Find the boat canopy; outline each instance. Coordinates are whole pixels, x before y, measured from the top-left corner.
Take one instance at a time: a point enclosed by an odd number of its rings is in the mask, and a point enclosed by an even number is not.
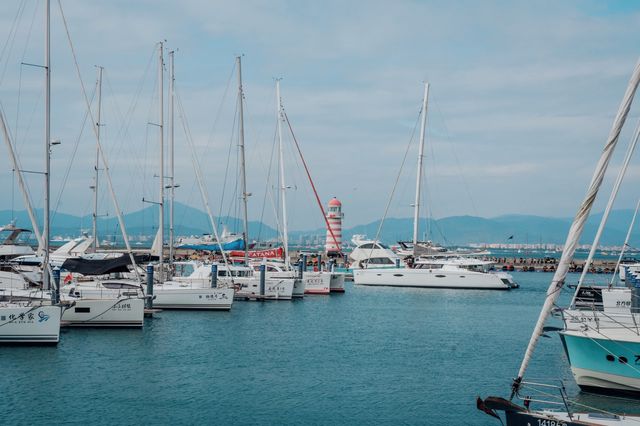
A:
[[[62,265],[62,269],[71,272],[79,273],[85,275],[105,275],[113,273],[125,272],[129,272],[129,266],[132,264],[130,255],[123,255],[117,258],[97,259],[75,258],[66,259]],[[156,260],[159,258],[147,254],[135,256],[135,263],[139,264]]]

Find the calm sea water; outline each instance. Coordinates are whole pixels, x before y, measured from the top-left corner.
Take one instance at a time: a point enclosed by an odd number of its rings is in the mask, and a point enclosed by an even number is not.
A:
[[[138,424],[142,423],[177,424],[363,424],[498,425],[474,408],[476,395],[507,395],[511,378],[515,376],[551,276],[543,273],[513,273],[521,288],[511,292],[432,290],[356,287],[348,284],[346,295],[316,296],[293,302],[236,302],[231,312],[163,312],[145,323],[144,330],[65,330],[57,348],[22,347],[0,347],[0,402],[3,408],[0,424]],[[578,394],[556,334],[541,340],[527,377],[551,381],[564,378],[570,394]],[[583,395],[578,398],[590,404],[627,410],[638,406],[626,401],[614,401]]]

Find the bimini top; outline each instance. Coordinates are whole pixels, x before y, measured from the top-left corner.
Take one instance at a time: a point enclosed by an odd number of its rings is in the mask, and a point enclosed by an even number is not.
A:
[[[1,244],[16,244],[18,237],[21,233],[31,233],[32,231],[28,229],[18,228],[16,227],[14,222],[12,222],[7,225],[0,227],[0,233],[9,233]]]

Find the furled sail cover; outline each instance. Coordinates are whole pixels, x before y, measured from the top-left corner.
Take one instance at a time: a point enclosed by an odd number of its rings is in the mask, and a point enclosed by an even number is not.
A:
[[[125,272],[129,272],[129,265],[131,265],[131,257],[126,254],[116,258],[102,259],[69,258],[63,262],[62,269],[67,271],[87,275],[104,275],[112,273]],[[159,259],[155,256],[146,254],[134,256],[136,264],[140,264]]]

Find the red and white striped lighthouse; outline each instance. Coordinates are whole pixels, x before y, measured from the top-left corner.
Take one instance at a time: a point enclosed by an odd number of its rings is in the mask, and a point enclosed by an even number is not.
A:
[[[342,222],[343,214],[341,210],[341,203],[338,199],[334,197],[328,203],[327,219],[330,229],[327,229],[326,238],[325,249],[328,256],[339,256],[341,252]]]

